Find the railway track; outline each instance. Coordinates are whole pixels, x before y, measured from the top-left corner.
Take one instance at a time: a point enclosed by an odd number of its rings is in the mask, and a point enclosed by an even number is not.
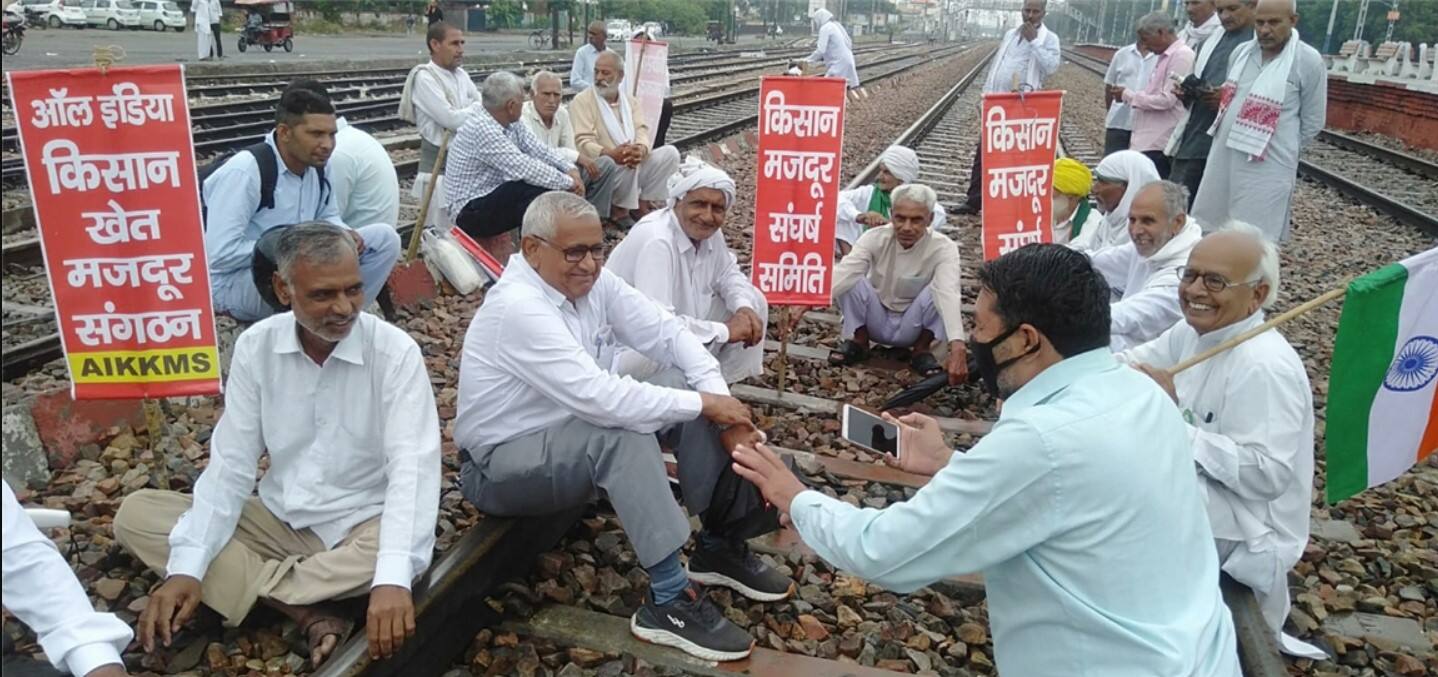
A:
[[[1410,154],[1384,147],[1338,131],[1324,130],[1303,152],[1298,169],[1299,175],[1330,187],[1351,198],[1401,222],[1438,237],[1438,164]],[[1064,57],[1070,62],[1102,77],[1106,69],[1106,61],[1066,50]]]
[[[709,141],[722,138],[756,123],[759,87],[756,82],[751,86],[676,102],[670,134],[671,142],[684,152]],[[63,355],[59,334],[53,331],[53,319],[47,316],[40,318],[25,316],[6,320],[7,336],[12,330],[25,334],[24,341],[7,341],[0,363],[0,377],[9,380],[24,376]],[[937,58],[945,58],[964,52],[968,47],[958,46],[935,51],[915,50],[875,59],[860,66],[860,71],[867,81],[877,81],[900,74]],[[33,268],[42,264],[39,237],[31,236],[4,243],[0,257],[6,267]],[[395,168],[401,180],[411,177],[418,171],[418,159],[412,158],[395,161]],[[267,129],[236,144],[250,143]],[[406,236],[412,224],[400,228],[402,235]],[[36,332],[43,325],[51,328],[48,333]],[[202,148],[197,134],[196,148]]]

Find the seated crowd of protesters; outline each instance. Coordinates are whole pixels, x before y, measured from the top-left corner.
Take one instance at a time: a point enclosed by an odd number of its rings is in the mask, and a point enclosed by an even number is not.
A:
[[[911,149],[888,148],[876,184],[847,194],[839,215],[849,237],[833,272],[832,301],[843,317],[830,363],[855,366],[876,343],[909,349],[915,372],[978,384],[1004,402],[993,430],[964,453],[947,445],[936,420],[915,413],[896,419],[906,454],[884,462],[929,479],[910,499],[881,510],[857,508],[805,487],[729,386],[762,373],[770,309],[729,248],[737,183],[722,170],[651,145],[640,106],[623,91],[621,60],[591,36],[593,80],[565,107],[558,76],[493,73],[476,89],[459,65],[464,34],[440,20],[426,36],[432,60],[414,69],[404,97],[433,162],[448,141],[444,216],[496,249],[502,236],[514,251],[464,333],[453,433],[462,497],[490,516],[539,515],[605,498],[614,508],[650,584],[629,625],[634,636],[716,662],[750,656],[755,638],[719,610],[703,586],[722,586],[759,603],[788,599],[798,584],[754,554],[747,541],[791,523],[808,546],[838,569],[905,593],[957,574],[984,574],[998,669],[1007,674],[1238,675],[1235,627],[1218,589],[1220,571],[1254,590],[1270,630],[1289,650],[1287,574],[1307,543],[1314,440],[1313,400],[1302,360],[1276,328],[1176,376],[1173,366],[1261,323],[1280,292],[1275,232],[1239,221],[1199,225],[1184,186],[1161,179],[1150,156],[1122,149],[1090,169],[1068,158],[1054,165],[1054,244],[1029,245],[977,267],[974,309],[965,323],[960,249]],[[226,374],[225,409],[208,442],[210,460],[190,493],[145,489],[126,496],[113,522],[117,542],[161,577],[134,628],[145,652],[169,646],[202,604],[235,627],[263,605],[292,621],[318,667],[356,631],[342,600],[365,597],[364,639],[373,660],[399,655],[416,630],[412,587],[432,561],[443,469],[440,419],[423,353],[409,334],[366,310],[398,259],[398,184],[378,142],[338,117],[321,84],[300,81],[281,94],[274,132],[208,171],[201,187],[216,309],[246,323]],[[35,629],[54,667],[95,677],[126,674],[120,655],[132,633],[111,615],[93,612],[65,562],[5,489],[4,605]],[[1147,46],[1171,48],[1171,28],[1149,19]],[[674,451],[680,499],[675,500],[661,450]],[[606,225],[628,230],[617,247],[606,243]],[[1026,0],[1024,16],[1042,18],[1042,0]],[[274,265],[266,278],[255,277],[259,257]]]

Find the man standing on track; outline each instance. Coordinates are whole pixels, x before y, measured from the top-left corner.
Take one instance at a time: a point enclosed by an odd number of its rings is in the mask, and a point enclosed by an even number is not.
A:
[[[1148,52],[1141,40],[1118,49],[1111,58],[1104,77],[1105,89],[1105,102],[1107,109],[1105,127],[1104,156],[1130,148],[1132,134],[1132,106],[1113,95],[1116,87],[1141,90],[1147,81],[1156,57]]]
[[[478,89],[468,73],[461,66],[464,55],[465,37],[460,29],[442,21],[431,21],[425,40],[431,57],[429,62],[415,66],[408,75],[399,106],[398,117],[416,123],[421,140],[418,170],[411,189],[411,197],[422,201],[431,180],[436,182],[425,226],[447,229],[453,216],[445,207],[447,202],[443,177],[431,175],[446,131],[452,137],[474,110],[473,106],[480,98]]]
[[[1236,47],[1231,57],[1220,108],[1202,183],[1193,205],[1193,214],[1211,228],[1233,219],[1257,225],[1271,240],[1282,241],[1288,237],[1290,208],[1301,149],[1319,135],[1326,122],[1327,76],[1319,51],[1302,42],[1295,27],[1298,19],[1294,0],[1259,0],[1255,12],[1255,39]]]
[[[1135,31],[1149,52],[1157,56],[1144,87],[1139,88],[1113,87],[1113,94],[1116,99],[1121,100],[1132,108],[1132,133],[1130,149],[1141,152],[1152,160],[1161,178],[1167,178],[1171,163],[1163,151],[1185,111],[1181,97],[1174,91],[1176,86],[1192,73],[1195,54],[1173,31],[1173,21],[1165,12],[1153,12],[1141,18]]]
[[[312,666],[318,666],[343,643],[353,624],[331,601],[369,594],[366,625],[371,658],[390,657],[415,631],[411,583],[428,569],[434,546],[441,473],[439,422],[430,380],[419,346],[405,331],[361,310],[363,284],[353,244],[345,229],[316,221],[291,227],[279,237],[275,292],[292,310],[251,326],[238,337],[225,392],[225,410],[210,440],[209,464],[194,485],[193,494],[143,489],[126,497],[113,521],[116,540],[164,579],[138,620],[139,641],[147,652],[166,646],[202,602],[219,613],[230,628],[239,625],[259,601],[294,620],[308,646]],[[268,453],[269,465],[253,496],[261,455]]]
[[[576,50],[569,77],[569,88],[575,92],[581,92],[593,84],[595,62],[599,54],[606,51],[607,37],[607,30],[604,22],[597,20],[590,23],[586,30],[586,43]]]
[[[1169,142],[1169,154],[1172,158],[1171,179],[1187,188],[1190,194],[1190,209],[1198,193],[1213,139],[1210,130],[1217,116],[1222,94],[1220,89],[1227,78],[1230,57],[1236,47],[1253,39],[1253,11],[1256,0],[1218,0],[1218,15],[1225,32],[1204,42],[1199,51],[1192,76],[1176,88],[1188,105],[1188,110]]]
[[[1179,38],[1195,51],[1212,36],[1218,34],[1221,27],[1221,21],[1218,14],[1215,0],[1185,0],[1185,9],[1189,19],[1189,24],[1179,32]]]
[[[1044,26],[1043,19],[1046,13],[1047,0],[1024,0],[1021,25],[1007,32],[995,55],[984,85],[983,93],[997,93],[1041,90],[1045,80],[1059,69],[1061,58],[1061,47],[1059,37]],[[957,210],[959,214],[979,214],[982,208],[982,143],[975,149],[966,203]]]
[[[883,509],[861,509],[805,488],[764,445],[735,449],[735,471],[760,487],[766,500],[788,515],[803,541],[836,567],[897,592],[911,591],[953,575],[982,571],[987,591],[997,671],[1003,675],[1085,675],[1109,677],[1235,677],[1240,673],[1233,623],[1219,590],[1219,567],[1186,427],[1175,405],[1143,375],[1116,362],[1109,350],[1109,289],[1084,255],[1057,244],[1029,245],[991,261],[980,270],[972,346],[986,382],[1005,403],[994,429],[964,454],[949,448],[936,420],[915,413],[900,419],[903,456],[889,464],[931,478],[912,498]]]
[[[813,14],[812,20],[817,33],[816,50],[806,58],[807,62],[824,66],[826,76],[846,79],[849,90],[862,92],[852,49],[852,39],[839,21],[826,9],[821,8]]]

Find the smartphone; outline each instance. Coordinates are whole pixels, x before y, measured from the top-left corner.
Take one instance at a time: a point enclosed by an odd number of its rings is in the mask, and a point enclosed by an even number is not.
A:
[[[901,457],[900,440],[898,426],[883,419],[876,415],[846,404],[842,410],[842,437],[853,443],[879,453],[889,454],[897,458]]]

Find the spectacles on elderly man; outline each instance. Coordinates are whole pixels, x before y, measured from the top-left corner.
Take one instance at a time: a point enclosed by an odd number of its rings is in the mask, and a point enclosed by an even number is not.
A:
[[[561,252],[566,262],[572,264],[581,263],[587,253],[596,263],[603,263],[607,254],[607,245],[602,244],[591,247],[578,246],[560,249],[543,237],[532,236],[550,248]]]
[[[1263,279],[1260,277],[1240,282],[1231,282],[1218,273],[1197,271],[1187,267],[1180,267],[1176,271],[1182,285],[1189,285],[1195,280],[1201,278],[1205,289],[1212,293],[1220,293],[1231,287],[1257,284]]]

